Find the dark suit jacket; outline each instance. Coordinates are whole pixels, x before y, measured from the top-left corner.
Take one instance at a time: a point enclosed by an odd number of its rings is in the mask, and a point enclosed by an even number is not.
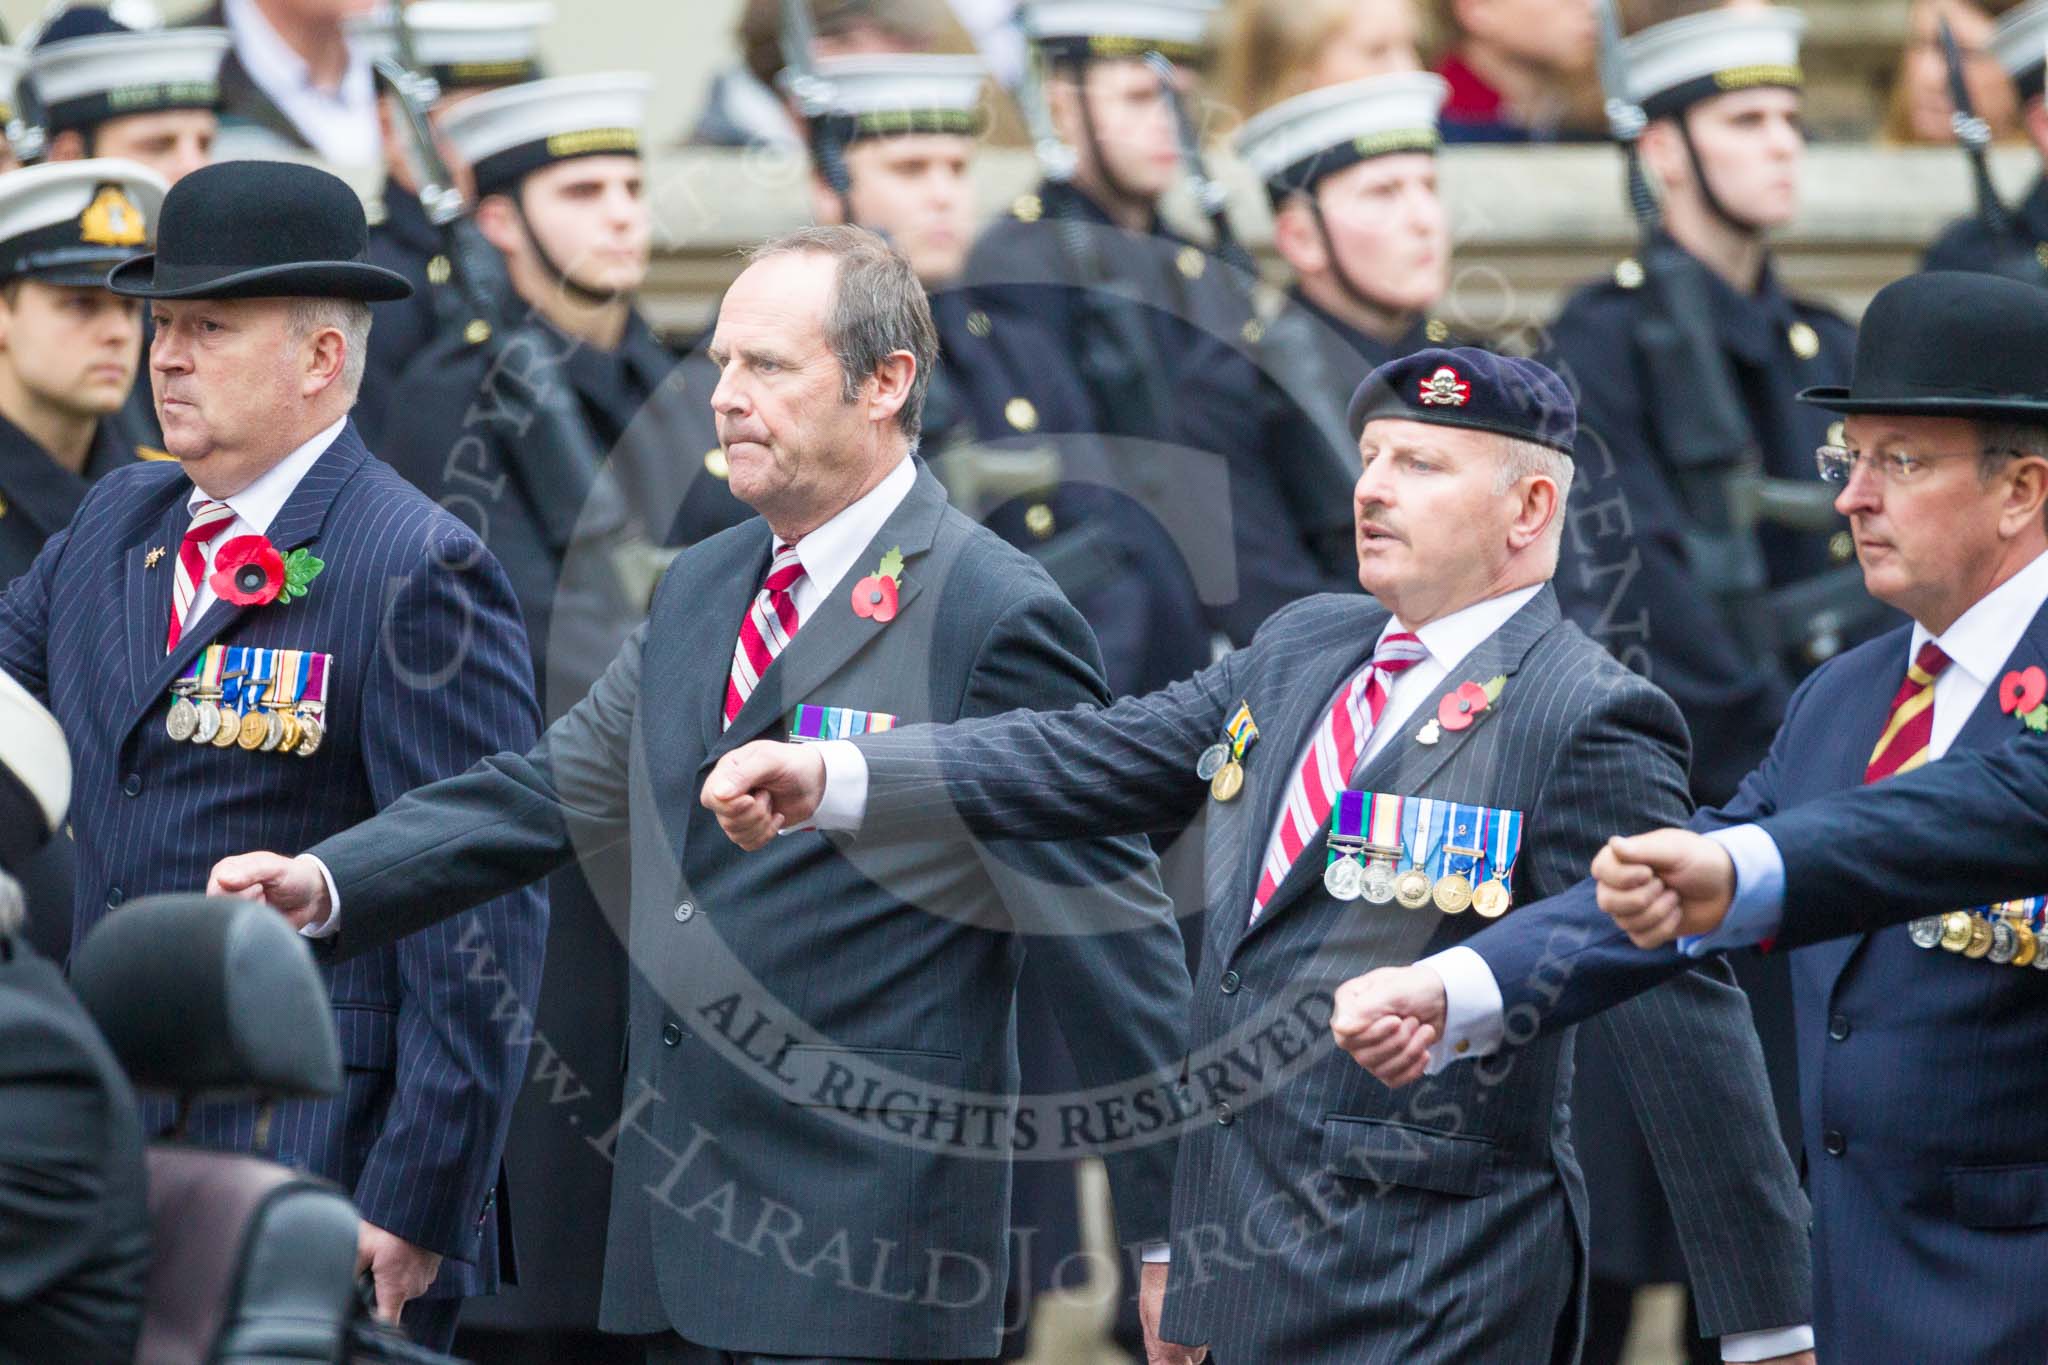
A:
[[[188,522],[189,481],[174,463],[145,463],[115,472],[94,487],[72,523],[0,601],[0,664],[49,707],[65,728],[76,768],[71,820],[79,850],[73,938],[134,896],[202,888],[216,859],[245,849],[299,849],[538,725],[522,631],[502,573],[470,532],[405,485],[345,427],[280,510],[268,537],[281,551],[304,545],[326,563],[302,600],[242,609],[216,602],[164,656],[172,579],[169,553],[148,568],[147,551],[177,546]],[[395,944],[327,974],[347,1076],[341,1099],[280,1105],[265,1152],[339,1182],[371,1223],[450,1257],[432,1292],[445,1297],[490,1288],[500,1272],[495,1192],[505,1128],[528,1042],[503,1022],[500,990],[530,1002],[537,986],[547,909],[537,894],[509,895],[464,921]],[[208,643],[311,649],[332,655],[326,742],[310,759],[174,743],[164,729],[169,684]],[[247,1148],[255,1115],[250,1105],[204,1105],[193,1114],[192,1136],[213,1147]]]
[[[38,1365],[44,1362],[119,1362],[131,1359],[140,1325],[149,1238],[142,1137],[134,1093],[103,1039],[56,969],[20,941],[0,935],[0,1363]]]
[[[2009,1287],[2048,1271],[2048,1117],[2033,1091],[2048,1028],[2038,974],[1915,947],[1901,925],[1815,944],[1790,955],[1797,1008],[1802,1123],[1809,1191],[1815,1211],[1816,1331],[1824,1360],[2038,1361],[2048,1326],[2048,1306]],[[1695,829],[1763,820],[1799,874],[1788,882],[1785,943],[1813,942],[1803,898],[1826,887],[1830,868],[1855,881],[1907,880],[1922,912],[1987,902],[1980,885],[1940,883],[1939,872],[1917,864],[1915,848],[1955,845],[1940,857],[1957,865],[1978,855],[2010,869],[2026,855],[2004,848],[1999,826],[1973,824],[1971,802],[1995,803],[1975,777],[1984,751],[2008,760],[2023,750],[1996,747],[2018,728],[1991,688],[1942,761],[1866,790],[1861,778],[1907,664],[1909,628],[1861,646],[1814,673],[1795,695],[1771,752],[1724,809],[1700,812]],[[1675,949],[1639,952],[1599,913],[1588,884],[1472,942],[1499,980],[1508,1008],[1543,1014],[1554,1024],[1601,1008],[1678,967]],[[2048,659],[2048,611],[2041,613],[2013,653],[2008,668]],[[1904,819],[1858,824],[1855,812],[1870,806],[1928,821],[1917,828]],[[1541,971],[1533,963],[1553,934],[1574,945]],[[1817,916],[1837,934],[1864,916]],[[1944,789],[1964,803],[1960,811],[1939,802]],[[1827,889],[1837,904],[1854,891]],[[2038,865],[2039,841],[2025,846]]]
[[[1190,1042],[1191,1112],[1175,1180],[1175,1254],[1164,1333],[1237,1362],[1530,1361],[1575,1357],[1584,1232],[1580,1168],[1566,1129],[1571,1049],[1548,1039],[1515,1051],[1503,1066],[1456,1068],[1392,1094],[1332,1046],[1326,1031],[1331,993],[1348,976],[1408,961],[1469,935],[1477,918],[1335,902],[1321,889],[1322,858],[1300,858],[1255,926],[1246,927],[1260,860],[1299,756],[1340,685],[1369,658],[1388,614],[1367,597],[1317,596],[1278,613],[1249,647],[1168,691],[1115,704],[860,739],[871,778],[863,840],[901,837],[957,819],[982,832],[1046,839],[1206,818],[1209,926]],[[1563,622],[1547,588],[1474,651],[1438,692],[1499,674],[1508,682],[1491,716],[1428,747],[1399,735],[1360,774],[1357,787],[1512,807],[1527,813],[1516,894],[1531,900],[1570,884],[1608,830],[1684,812],[1685,731],[1669,701]],[[1746,1001],[1724,974],[1693,974],[1611,1025],[1685,1233],[1708,1332],[1762,1330],[1807,1320],[1805,1208],[1775,1129]],[[1240,799],[1216,804],[1193,768],[1242,699],[1261,728]]]
[[[595,687],[528,755],[508,753],[396,803],[383,817],[315,846],[342,891],[338,953],[369,951],[437,917],[630,835],[634,898],[627,938],[635,967],[624,1115],[600,1140],[617,1156],[602,1324],[614,1332],[678,1332],[696,1344],[747,1353],[945,1358],[995,1353],[1008,1257],[1008,1140],[996,1115],[1016,1086],[1013,991],[1024,952],[1049,958],[1084,1082],[1168,1081],[1177,1072],[1188,987],[1179,938],[1142,841],[1093,838],[1057,848],[929,841],[870,855],[803,832],[742,855],[698,800],[718,757],[747,740],[780,734],[799,701],[936,720],[1106,699],[1087,628],[1032,562],[949,508],[937,480],[922,470],[910,494],[765,675],[732,728],[721,731],[722,698],[740,621],[770,562],[771,532],[756,519],[685,551],[664,579],[650,618]],[[1165,1237],[1171,1143],[1127,1151],[1109,1162],[1122,1240]],[[896,547],[906,560],[898,615],[886,625],[853,616],[849,589]],[[1016,1141],[1053,1152],[1059,1135],[1048,1127]]]

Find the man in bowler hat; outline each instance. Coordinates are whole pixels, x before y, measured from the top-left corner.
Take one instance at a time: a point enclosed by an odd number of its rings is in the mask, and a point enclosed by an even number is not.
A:
[[[2036,1090],[2048,1029],[2042,893],[2048,881],[1988,887],[1976,864],[2010,879],[2028,857],[2040,875],[2039,808],[2031,810],[2032,846],[1996,808],[2024,798],[1983,760],[2020,758],[2009,743],[2048,719],[2048,510],[2048,291],[1997,276],[1934,271],[1888,285],[1866,312],[1851,385],[1808,389],[1802,399],[1845,417],[1845,442],[1820,449],[1819,463],[1852,527],[1867,589],[1913,620],[1823,666],[1798,690],[1768,754],[1728,804],[1675,828],[1608,844],[1590,882],[1468,942],[1465,966],[1441,961],[1347,985],[1337,1024],[1384,1080],[1401,1081],[1414,1035],[1442,1030],[1455,1056],[1489,1053],[1503,1016],[1557,1027],[1612,1005],[1707,953],[1765,942],[1791,949],[1807,1182],[1814,1209],[1815,1327],[1823,1360],[2038,1361],[2048,1329],[2048,1304],[2010,1289],[2048,1275],[2048,1119]],[[1560,934],[1590,944],[1564,976],[1535,970],[1545,943]],[[1909,925],[1866,907],[1878,889],[1924,916]],[[1603,907],[1634,937],[1649,953],[1615,935]],[[1714,931],[1671,947],[1679,930]]]
[[[147,302],[156,328],[149,355],[156,409],[173,462],[135,464],[108,474],[0,601],[0,667],[57,714],[74,753],[75,940],[132,897],[200,887],[217,856],[256,843],[303,843],[356,822],[406,791],[537,733],[537,712],[522,625],[505,576],[474,535],[371,456],[347,419],[362,371],[370,301],[403,295],[404,278],[366,263],[366,222],[354,193],[330,174],[301,165],[238,161],[193,171],[165,198],[156,251],[115,268],[108,287]],[[325,973],[347,1074],[340,1097],[280,1104],[266,1121],[254,1104],[205,1104],[189,1114],[188,1135],[207,1146],[257,1150],[332,1179],[351,1192],[364,1218],[359,1259],[375,1280],[378,1309],[427,1343],[446,1346],[463,1296],[493,1289],[499,1277],[500,1155],[528,1033],[507,1023],[502,999],[534,999],[547,913],[541,894],[519,891]]]

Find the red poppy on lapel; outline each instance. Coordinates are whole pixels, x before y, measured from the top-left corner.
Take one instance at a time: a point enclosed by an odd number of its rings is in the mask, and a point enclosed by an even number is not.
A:
[[[886,623],[894,618],[899,605],[899,587],[903,564],[900,548],[892,548],[883,558],[877,572],[858,581],[851,595],[851,609],[857,617]]]
[[[2037,665],[2008,672],[2000,682],[1999,699],[2002,712],[2016,716],[2028,728],[2037,732],[2048,732],[2048,672],[2048,671]]]
[[[215,569],[208,581],[214,592],[223,600],[240,606],[265,605],[275,600],[283,590],[286,581],[283,557],[265,537],[251,534],[228,541],[215,556]]]

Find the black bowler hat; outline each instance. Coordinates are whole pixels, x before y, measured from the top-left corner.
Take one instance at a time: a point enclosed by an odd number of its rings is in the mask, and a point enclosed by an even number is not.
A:
[[[1873,299],[1860,324],[1851,385],[1811,387],[1799,393],[1799,400],[1842,414],[1866,413],[2048,421],[2048,289],[1985,273],[1933,271],[1909,276],[1884,287]]]
[[[1569,456],[1573,453],[1577,427],[1575,402],[1563,380],[1546,366],[1532,360],[1504,356],[1476,348],[1429,348],[1387,363],[1374,370],[1358,388],[1348,407],[1349,430],[1356,439],[1371,420],[1395,418],[1492,432],[1540,444]]]
[[[368,263],[368,232],[363,208],[355,192],[333,174],[298,163],[249,160],[219,163],[196,170],[178,182],[165,198],[157,232],[157,250],[117,266],[106,278],[109,289],[124,296],[157,299],[284,297],[330,297],[376,302],[408,298],[413,289],[402,274]]]

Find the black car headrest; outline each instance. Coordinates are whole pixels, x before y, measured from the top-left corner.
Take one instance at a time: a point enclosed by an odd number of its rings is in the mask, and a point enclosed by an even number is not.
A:
[[[72,956],[71,983],[137,1088],[221,1098],[330,1096],[342,1086],[339,1049],[329,1000],[306,944],[282,917],[265,905],[245,900],[182,895],[141,898],[112,913],[89,934]]]

